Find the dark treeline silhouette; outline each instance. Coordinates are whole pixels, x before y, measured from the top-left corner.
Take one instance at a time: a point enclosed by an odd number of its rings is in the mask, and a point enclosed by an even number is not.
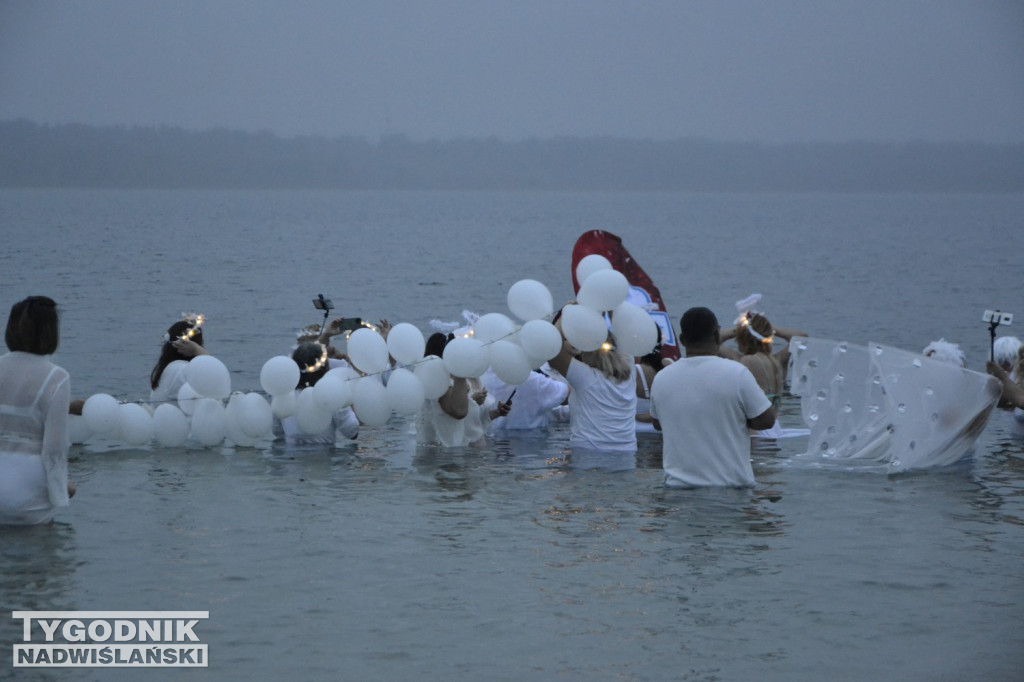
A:
[[[240,188],[628,190],[679,191],[866,192],[1024,192],[1024,144],[995,145],[963,143],[817,143],[773,145],[688,139],[673,141],[567,137],[510,142],[492,138],[418,142],[396,134],[372,143],[364,138],[280,137],[267,133],[248,133],[220,129],[196,133],[172,127],[100,127],[77,124],[45,125],[21,120],[0,123],[0,187]]]

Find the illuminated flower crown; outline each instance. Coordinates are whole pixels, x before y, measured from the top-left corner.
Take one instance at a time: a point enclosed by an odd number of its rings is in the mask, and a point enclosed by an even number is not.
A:
[[[329,360],[328,350],[326,346],[317,342],[311,342],[320,348],[321,353],[317,360],[312,363],[301,368],[302,373],[313,373],[317,372],[327,365]]]
[[[756,331],[750,324],[753,316],[759,312],[754,310],[754,306],[762,300],[762,295],[755,293],[740,301],[735,304],[739,313],[739,317],[735,321],[738,327],[744,328],[749,334],[761,343],[767,345],[771,345],[774,340],[774,329],[767,337]]]
[[[182,321],[186,322],[190,325],[184,332],[172,340],[169,334],[165,333],[163,337],[163,342],[168,343],[178,341],[192,340],[194,336],[198,333],[205,320],[204,315],[193,313],[182,313]]]

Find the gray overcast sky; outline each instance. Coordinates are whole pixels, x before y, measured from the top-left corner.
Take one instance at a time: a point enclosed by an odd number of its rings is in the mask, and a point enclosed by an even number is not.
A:
[[[0,0],[0,120],[27,118],[38,122],[178,126],[197,131],[222,127],[290,136],[304,134],[377,136],[401,132],[415,139],[494,136],[510,139],[603,135],[660,139],[692,137],[767,142],[878,140],[1024,142],[1024,0],[786,0],[742,1],[490,0]]]

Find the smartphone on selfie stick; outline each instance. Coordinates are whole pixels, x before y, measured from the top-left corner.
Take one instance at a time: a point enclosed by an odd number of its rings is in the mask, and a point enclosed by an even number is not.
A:
[[[990,337],[990,360],[994,362],[994,344],[996,336],[996,328],[1000,325],[1011,325],[1013,317],[1012,313],[1006,313],[998,310],[994,311],[990,310],[986,310],[983,315],[983,321],[989,323]]]

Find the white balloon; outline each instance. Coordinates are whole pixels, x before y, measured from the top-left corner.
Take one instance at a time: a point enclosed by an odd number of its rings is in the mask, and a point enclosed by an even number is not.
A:
[[[441,397],[448,389],[451,383],[451,375],[442,359],[432,355],[415,365],[414,373],[420,380],[423,386],[425,399],[435,399]]]
[[[614,309],[612,313],[612,332],[616,340],[616,344],[619,350],[628,355],[639,357],[651,352],[657,343],[658,332],[657,325],[651,316],[643,309],[629,302],[624,302]]]
[[[384,425],[390,417],[391,409],[388,404],[385,386],[376,377],[369,376],[359,379],[353,392],[353,408],[357,417],[362,424],[371,427]]]
[[[218,399],[225,399],[231,394],[231,383],[229,371],[223,362],[210,355],[199,355],[190,360],[186,369],[186,380],[200,396]]]
[[[189,434],[189,418],[176,406],[169,403],[163,403],[156,407],[153,415],[154,429],[154,434],[157,442],[164,447],[178,447],[184,444]]]
[[[578,264],[576,270],[577,282],[581,287],[590,276],[595,273],[602,270],[611,270],[612,266],[608,259],[598,254],[592,254],[583,258]]]
[[[190,384],[186,383],[181,386],[178,392],[177,399],[177,404],[184,414],[190,416],[193,414],[200,396],[196,392]]]
[[[577,298],[577,302],[600,312],[608,311],[613,309],[625,302],[629,292],[629,282],[623,274],[615,270],[602,270],[592,274],[581,286]]]
[[[258,441],[258,438],[248,435],[242,428],[243,400],[244,394],[240,392],[235,392],[231,396],[225,409],[227,427],[226,432],[227,439],[231,441],[235,446],[250,447]]]
[[[425,340],[421,331],[413,325],[408,323],[400,323],[393,326],[387,335],[386,346],[391,356],[399,363],[407,365],[417,362],[423,357],[425,346]]]
[[[85,442],[93,433],[85,417],[81,415],[71,414],[69,418],[68,426],[70,443],[75,444],[80,444]]]
[[[218,444],[225,438],[227,431],[227,420],[224,408],[221,402],[212,398],[205,397],[198,399],[191,420],[192,434],[199,443],[204,446],[213,446]]]
[[[414,373],[404,368],[398,368],[390,374],[385,390],[387,403],[390,409],[399,414],[407,415],[416,414],[422,409],[425,398],[424,386]]]
[[[261,438],[270,433],[273,423],[273,414],[270,406],[265,398],[261,394],[249,392],[241,398],[240,426],[243,432],[252,438]]]
[[[516,325],[506,315],[499,313],[487,313],[479,318],[473,326],[473,338],[484,344],[489,344],[508,337],[515,333],[516,329]]]
[[[327,412],[332,413],[344,407],[350,403],[352,398],[352,392],[349,384],[340,372],[331,370],[312,387],[312,392],[318,407]]]
[[[300,375],[300,368],[290,356],[276,356],[266,361],[261,370],[260,379],[261,385],[268,394],[275,397],[294,391],[298,383]]]
[[[333,419],[333,412],[320,407],[317,403],[314,391],[308,388],[297,391],[295,414],[298,427],[300,432],[306,434],[318,434],[327,429]]]
[[[491,348],[491,368],[498,377],[505,383],[511,385],[518,385],[524,383],[528,378],[532,370],[529,356],[523,348],[516,344],[509,341],[496,341]]]
[[[93,432],[99,434],[107,434],[116,430],[120,421],[119,402],[110,395],[101,393],[90,396],[83,405],[82,415]]]
[[[297,401],[296,396],[296,391],[293,390],[289,392],[273,396],[271,402],[271,409],[273,416],[279,419],[284,419],[291,416],[295,413]]]
[[[566,339],[576,348],[581,351],[591,351],[599,349],[607,339],[608,329],[606,321],[600,313],[591,308],[579,305],[569,304],[563,308],[561,321],[562,329]]]
[[[519,318],[525,321],[540,319],[550,316],[554,309],[552,295],[547,287],[539,281],[529,279],[525,279],[517,282],[510,287],[507,297],[508,306],[510,311]]]
[[[354,366],[364,373],[371,374],[382,372],[388,367],[388,348],[384,338],[377,332],[366,327],[354,330],[347,340],[347,349],[349,358]]]
[[[119,431],[121,439],[128,445],[137,446],[148,444],[154,437],[154,426],[152,417],[147,409],[136,403],[121,404],[119,411]]]
[[[451,375],[465,378],[478,377],[486,371],[490,362],[488,349],[478,340],[474,338],[456,337],[445,346],[443,353],[444,363]]]
[[[562,336],[556,327],[546,320],[536,319],[525,323],[519,333],[519,341],[524,350],[530,357],[544,362],[553,358],[560,352],[562,345]]]

